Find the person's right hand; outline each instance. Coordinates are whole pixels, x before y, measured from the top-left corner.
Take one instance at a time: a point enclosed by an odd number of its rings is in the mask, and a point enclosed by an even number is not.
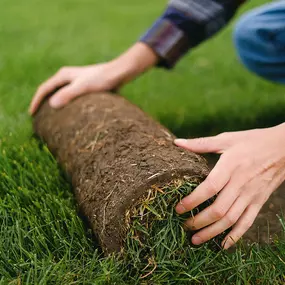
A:
[[[38,89],[30,105],[29,113],[33,114],[36,112],[44,98],[53,92],[57,91],[50,97],[49,102],[52,108],[61,108],[73,99],[77,97],[88,93],[108,91],[118,88],[134,78],[156,63],[158,59],[152,50],[147,45],[140,43],[138,43],[125,53],[116,59],[107,63],[100,64],[81,67],[66,67],[62,68],[54,75],[41,85]]]

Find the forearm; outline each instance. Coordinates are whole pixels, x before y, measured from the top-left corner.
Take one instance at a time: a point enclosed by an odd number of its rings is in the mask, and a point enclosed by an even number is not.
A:
[[[190,49],[196,46],[216,33],[230,20],[238,7],[243,1],[241,0],[224,0],[219,3],[219,0],[171,0],[166,12],[160,17],[149,31],[134,45],[124,53],[115,59],[108,63],[108,72],[113,81],[119,82],[119,87],[134,79],[144,72],[156,65],[170,68]],[[209,3],[207,7],[203,6],[205,2]]]
[[[170,0],[168,7],[165,12],[155,23],[151,28],[140,40],[151,47],[160,57],[159,65],[165,67],[169,68],[173,67],[178,60],[188,51],[214,35],[224,27],[228,23],[244,0]]]
[[[117,74],[114,75],[118,77],[118,80],[122,85],[134,79],[138,76],[157,64],[159,60],[158,55],[154,51],[154,50],[144,43],[138,42],[129,49],[124,53],[112,61],[110,62],[110,66]]]

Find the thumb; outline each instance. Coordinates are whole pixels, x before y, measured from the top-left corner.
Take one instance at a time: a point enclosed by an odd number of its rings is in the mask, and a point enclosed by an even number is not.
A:
[[[212,136],[214,137],[206,137],[191,139],[177,139],[173,142],[178,146],[196,153],[221,153],[224,151],[224,147],[225,145],[223,140],[217,136]]]

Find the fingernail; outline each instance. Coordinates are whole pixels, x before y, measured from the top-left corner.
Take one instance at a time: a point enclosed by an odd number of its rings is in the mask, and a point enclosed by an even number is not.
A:
[[[182,214],[186,212],[186,210],[182,203],[180,202],[176,207],[176,211],[178,214]]]
[[[192,243],[195,245],[199,245],[203,242],[201,238],[198,236],[193,236],[192,239]]]
[[[53,97],[55,98],[51,98],[49,101],[50,106],[53,108],[59,108],[61,106],[61,102],[57,99],[59,98]]]
[[[228,241],[227,240],[224,244],[223,248],[226,250],[230,248],[233,244],[232,242]]]
[[[186,139],[175,139],[174,142],[175,144],[180,145],[184,145],[188,142],[187,141]]]
[[[187,220],[185,223],[188,228],[193,231],[197,230],[195,226],[193,224],[193,220]]]

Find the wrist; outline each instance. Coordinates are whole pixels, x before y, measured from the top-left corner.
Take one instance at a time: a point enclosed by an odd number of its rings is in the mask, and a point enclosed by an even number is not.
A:
[[[109,63],[111,70],[115,71],[117,75],[115,75],[122,84],[127,83],[152,67],[157,64],[159,58],[152,49],[143,43],[136,43],[136,44],[120,56]]]

